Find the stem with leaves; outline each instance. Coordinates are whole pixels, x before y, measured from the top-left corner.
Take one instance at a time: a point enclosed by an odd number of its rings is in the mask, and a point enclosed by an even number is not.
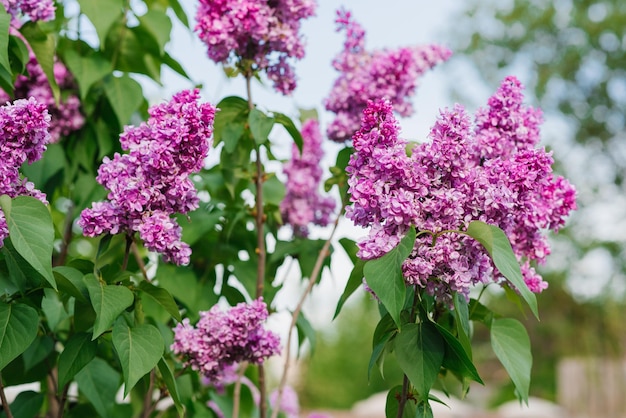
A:
[[[255,164],[256,168],[255,181],[256,196],[255,201],[255,224],[257,232],[257,245],[256,250],[258,263],[257,268],[256,299],[263,296],[265,278],[266,260],[266,250],[264,228],[265,216],[263,206],[263,184],[264,176],[263,165],[261,159],[260,145],[256,145],[256,159]],[[265,374],[263,364],[258,364],[258,379],[260,395],[259,404],[260,418],[266,418],[266,406]],[[252,72],[248,71],[245,76],[246,82],[247,97],[249,110],[254,109],[254,104],[252,100],[251,87]]]
[[[3,409],[5,413],[7,418],[13,418],[4,390],[4,385],[3,385],[1,373],[0,374],[0,399],[2,403]]]
[[[403,382],[402,391],[400,395],[398,409],[397,418],[402,418],[406,404],[409,398],[409,388],[410,384],[408,376],[405,373],[403,377]],[[414,295],[413,302],[410,314],[410,322],[415,323],[417,319],[417,306],[420,300],[420,292],[415,285],[413,288]]]
[[[331,233],[319,253],[309,278],[307,287],[301,296],[295,309],[292,315],[292,319],[289,328],[286,344],[285,361],[278,390],[277,398],[275,404],[276,406],[273,411],[271,418],[277,418],[285,386],[286,386],[291,354],[291,344],[290,344],[297,321],[306,299],[311,292],[321,272],[325,258],[329,255],[330,245],[338,226],[340,220],[346,207],[344,206],[335,220]]]

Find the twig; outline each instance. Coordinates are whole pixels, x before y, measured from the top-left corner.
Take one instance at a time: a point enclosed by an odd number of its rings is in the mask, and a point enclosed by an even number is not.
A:
[[[3,409],[7,418],[13,418],[4,390],[1,373],[0,374],[0,399],[2,403],[3,407]]]
[[[133,240],[132,244],[131,245],[131,250],[134,256],[140,270],[141,271],[144,278],[147,282],[152,282],[149,278],[147,273],[145,264],[142,258],[135,241]]]
[[[277,418],[287,378],[290,361],[291,343],[292,336],[296,323],[304,304],[305,300],[312,290],[320,274],[325,259],[328,255],[330,245],[338,226],[341,217],[343,213],[343,209],[335,220],[330,236],[325,242],[317,258],[309,279],[307,287],[301,296],[299,301],[293,313],[286,342],[285,362],[278,390],[276,402],[271,418]]]
[[[153,410],[152,405],[153,392],[154,388],[155,377],[155,373],[154,369],[150,372],[149,385],[147,391],[144,397],[143,405],[142,418],[148,418]]]
[[[238,418],[239,416],[240,402],[241,394],[242,378],[248,365],[246,361],[240,365],[241,368],[237,376],[237,379],[235,383],[233,397],[233,409],[232,418]]]

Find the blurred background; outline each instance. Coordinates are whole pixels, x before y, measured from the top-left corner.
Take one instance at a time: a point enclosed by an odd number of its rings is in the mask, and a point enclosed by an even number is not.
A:
[[[343,4],[366,29],[368,48],[392,48],[410,44],[441,43],[453,49],[454,57],[422,78],[414,103],[418,115],[401,121],[404,137],[424,142],[440,108],[462,102],[471,112],[484,103],[506,75],[515,74],[526,86],[526,102],[544,109],[543,146],[554,150],[555,170],[577,186],[579,207],[560,234],[551,236],[553,253],[541,271],[551,286],[538,297],[541,322],[527,316],[498,292],[488,294],[490,307],[501,314],[515,316],[526,324],[535,356],[530,395],[560,405],[568,416],[609,417],[626,416],[626,297],[626,197],[624,179],[626,167],[626,0],[489,0],[421,2],[404,0],[382,3],[374,0],[320,1],[317,17],[303,24],[308,43],[306,58],[296,66],[301,82],[292,98],[279,97],[256,84],[253,98],[268,109],[297,115],[297,108],[317,108],[323,125],[332,118],[323,112],[322,102],[337,75],[329,64],[341,48],[342,36],[334,32],[335,9]],[[314,356],[304,356],[292,380],[305,409],[351,409],[356,402],[396,385],[401,374],[391,361],[386,364],[384,380],[375,369],[368,384],[367,368],[373,330],[378,320],[376,304],[363,294],[354,296],[337,320],[330,320],[350,271],[347,257],[338,248],[333,256],[332,273],[326,273],[305,309],[318,331]],[[169,52],[181,60],[194,80],[202,84],[204,97],[214,102],[229,94],[244,95],[243,82],[226,78],[220,68],[210,63],[200,42],[182,28],[177,28]],[[475,357],[486,386],[472,385],[467,402],[491,410],[515,398],[512,385],[492,353],[485,329],[475,328]],[[174,75],[164,75],[164,88],[153,85],[155,99],[186,87]],[[296,278],[284,297],[284,308],[292,308],[301,285]],[[357,238],[364,233],[343,223],[339,235]],[[334,163],[333,144],[326,145],[330,166]],[[314,232],[324,238],[328,231],[321,229]],[[187,5],[190,18],[195,12],[192,4]],[[287,158],[290,148],[286,146],[283,158]]]

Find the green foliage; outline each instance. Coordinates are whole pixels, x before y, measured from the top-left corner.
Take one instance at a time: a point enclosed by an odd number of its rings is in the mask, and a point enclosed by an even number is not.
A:
[[[36,310],[29,306],[17,303],[10,303],[0,302],[0,352],[3,354],[0,357],[0,371],[8,364],[27,349],[35,339],[39,323],[39,318]]]
[[[494,319],[491,325],[491,339],[493,350],[504,366],[515,385],[519,397],[527,403],[530,383],[530,374],[532,363],[532,356],[530,350],[530,341],[527,333],[523,325],[514,319],[506,318],[501,319]]]

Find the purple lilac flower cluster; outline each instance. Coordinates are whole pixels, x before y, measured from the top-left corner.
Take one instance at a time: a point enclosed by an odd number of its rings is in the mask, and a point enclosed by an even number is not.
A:
[[[35,57],[31,52],[29,61],[26,66],[29,76],[19,75],[16,80],[14,94],[16,98],[36,97],[37,101],[46,105],[51,117],[50,134],[52,143],[58,142],[62,136],[66,136],[83,127],[85,119],[80,110],[81,103],[77,95],[72,93],[76,91],[76,86],[73,77],[64,64],[59,61],[54,62],[54,76],[59,87],[64,93],[61,100],[57,105],[46,76]],[[0,101],[9,100],[9,96],[4,91],[0,90]]]
[[[225,312],[215,305],[208,311],[200,312],[200,319],[195,326],[190,326],[189,319],[185,319],[174,328],[174,341],[171,347],[174,353],[184,357],[186,366],[201,373],[211,384],[219,386],[223,380],[238,363],[247,362],[254,364],[262,364],[268,357],[278,354],[281,350],[278,336],[272,332],[265,329],[263,325],[268,316],[267,306],[261,298],[249,304],[243,303],[238,304]]]
[[[338,143],[349,139],[359,128],[361,115],[369,100],[386,99],[392,101],[394,111],[403,116],[410,116],[414,111],[409,99],[415,93],[418,78],[429,69],[450,57],[451,51],[439,45],[432,45],[405,47],[394,50],[385,50],[365,51],[365,32],[361,26],[351,18],[350,12],[338,11],[337,25],[339,30],[345,30],[347,35],[343,51],[333,60],[333,65],[341,74],[335,82],[329,95],[324,102],[325,108],[335,113],[336,117],[327,128],[327,136]]]
[[[406,142],[398,137],[398,127],[390,101],[370,102],[363,115],[361,128],[353,137],[355,150],[348,168],[352,204],[347,210],[347,216],[357,225],[370,228],[369,236],[359,244],[359,256],[364,259],[377,258],[395,247],[411,226],[415,226],[419,232],[430,231],[419,235],[412,253],[402,267],[407,285],[417,285],[446,301],[456,291],[467,296],[471,286],[478,283],[499,282],[503,279],[480,244],[465,235],[443,232],[462,229],[475,219],[499,226],[506,233],[521,264],[524,280],[533,292],[540,292],[548,286],[531,266],[531,262],[543,262],[550,251],[546,238],[542,232],[547,229],[559,230],[569,213],[576,208],[574,187],[564,178],[554,176],[551,167],[553,160],[550,153],[535,147],[539,141],[539,125],[542,119],[540,110],[523,105],[522,85],[515,77],[507,77],[489,101],[487,106],[476,113],[474,126],[464,108],[460,105],[442,111],[430,134],[431,141],[414,147],[410,157],[405,152]],[[434,242],[431,233],[440,234]]]
[[[292,150],[292,159],[284,165],[284,170],[287,176],[286,195],[281,204],[281,211],[284,222],[292,226],[294,232],[297,236],[306,237],[308,233],[308,225],[312,223],[321,226],[327,226],[335,206],[335,201],[330,197],[321,196],[318,190],[322,174],[320,163],[323,156],[322,139],[318,121],[314,119],[310,119],[303,124],[302,129],[303,144],[302,153],[294,143]]]
[[[121,147],[129,152],[123,155],[116,153],[112,159],[105,157],[98,171],[97,181],[109,190],[108,201],[93,203],[92,207],[84,210],[79,220],[84,235],[93,237],[105,233],[113,234],[124,233],[131,235],[137,231],[147,248],[162,254],[166,262],[171,261],[179,265],[188,263],[191,251],[188,245],[181,241],[181,228],[171,216],[176,213],[186,213],[199,207],[196,190],[188,175],[200,171],[211,147],[215,107],[207,103],[198,104],[199,90],[179,92],[170,102],[154,106],[149,109],[150,119],[137,127],[128,126],[120,136]]]
[[[13,197],[20,195],[32,196],[47,204],[45,195],[34,187],[32,183],[21,177],[18,170],[27,161],[31,163],[40,159],[50,139],[48,131],[50,123],[50,118],[45,105],[38,102],[33,98],[16,100],[13,104],[8,103],[0,107],[0,195],[6,195]],[[4,214],[0,208],[0,248],[9,233]]]
[[[304,58],[303,42],[299,33],[301,20],[313,16],[316,6],[314,0],[277,0],[273,1],[257,0],[200,0],[196,16],[197,23],[195,29],[199,34],[200,39],[207,45],[209,58],[218,63],[233,64],[242,70],[264,71],[274,84],[276,90],[286,95],[292,92],[296,86],[296,78],[290,60]]]
[[[21,14],[23,15],[27,15],[31,21],[47,21],[52,20],[55,16],[55,11],[56,9],[53,0],[0,0],[0,2],[8,13],[15,19]]]

